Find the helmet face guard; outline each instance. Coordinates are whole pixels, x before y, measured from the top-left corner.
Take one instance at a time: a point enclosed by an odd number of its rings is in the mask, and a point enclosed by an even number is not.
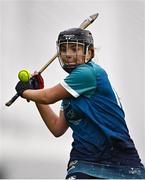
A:
[[[86,58],[86,54],[87,50],[88,49],[84,43],[75,42],[71,42],[67,41],[68,42],[62,42],[62,43],[60,42],[58,46],[58,53],[59,51],[58,55],[59,61],[64,70],[68,69],[71,70],[73,69],[80,64],[85,63],[87,62]]]
[[[90,31],[81,29],[79,28],[75,28],[71,29],[61,32],[58,37],[57,46],[58,55],[59,61],[62,67],[65,71],[70,72],[76,67],[80,64],[85,63],[87,63],[90,59],[89,60],[86,58],[86,54],[87,54],[89,48],[93,48],[93,39],[91,34]]]

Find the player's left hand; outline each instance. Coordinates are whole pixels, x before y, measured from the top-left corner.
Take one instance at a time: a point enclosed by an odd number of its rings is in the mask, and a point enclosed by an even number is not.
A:
[[[33,74],[35,75],[31,77],[28,82],[24,82],[20,81],[18,82],[15,88],[18,94],[22,97],[23,97],[23,93],[25,90],[32,89],[43,89],[44,87],[44,81],[41,75],[39,74]]]

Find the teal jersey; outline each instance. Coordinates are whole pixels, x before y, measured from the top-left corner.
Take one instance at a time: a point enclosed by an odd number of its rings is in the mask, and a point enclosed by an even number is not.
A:
[[[73,96],[63,100],[62,105],[67,123],[72,128],[73,132],[73,138],[74,140],[72,144],[71,159],[72,160],[76,159],[89,161],[94,162],[103,162],[120,164],[124,165],[128,165],[133,163],[135,166],[140,164],[140,160],[132,140],[130,137],[128,129],[125,120],[125,115],[118,97],[111,85],[107,74],[103,68],[91,61],[89,63],[80,65],[71,72],[60,84]]]
[[[86,66],[86,64],[82,64],[84,65],[81,65],[77,68],[73,70],[71,74],[65,78],[63,82],[61,83],[64,88],[73,96],[76,98],[81,95],[87,96],[90,97],[97,85],[96,76],[94,71],[92,71],[92,67],[90,66]]]

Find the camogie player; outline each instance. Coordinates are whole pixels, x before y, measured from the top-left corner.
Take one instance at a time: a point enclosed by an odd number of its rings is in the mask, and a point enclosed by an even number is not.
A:
[[[94,53],[94,44],[92,35],[90,31],[77,28],[72,28],[59,33],[57,44],[58,55],[61,67],[68,73],[68,76],[60,83],[53,87],[43,89],[43,79],[39,74],[35,74],[33,80],[26,83],[20,81],[16,86],[16,90],[19,95],[24,98],[35,102],[42,118],[48,128],[54,136],[58,137],[64,134],[69,126],[73,132],[73,138],[72,149],[70,153],[70,158],[67,171],[66,179],[98,179],[140,179],[145,178],[145,170],[134,144],[130,136],[125,120],[125,115],[121,104],[117,95],[112,87],[105,70],[93,61]],[[61,100],[62,102],[59,115],[55,114],[49,105]]]

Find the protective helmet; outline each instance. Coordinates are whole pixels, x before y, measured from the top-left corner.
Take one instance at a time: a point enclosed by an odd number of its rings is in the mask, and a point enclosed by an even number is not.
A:
[[[61,32],[60,33],[58,37],[57,44],[58,57],[61,65],[64,70],[68,72],[72,72],[70,71],[75,68],[78,65],[76,61],[76,64],[71,65],[64,62],[61,57],[60,50],[61,45],[67,43],[67,44],[72,43],[74,43],[78,45],[79,44],[83,45],[84,53],[85,56],[89,48],[94,48],[94,44],[92,35],[90,31],[89,30],[85,30],[80,28],[72,28]],[[86,63],[90,60],[85,59],[85,62],[83,63]],[[94,55],[94,51],[92,54],[92,58]]]

